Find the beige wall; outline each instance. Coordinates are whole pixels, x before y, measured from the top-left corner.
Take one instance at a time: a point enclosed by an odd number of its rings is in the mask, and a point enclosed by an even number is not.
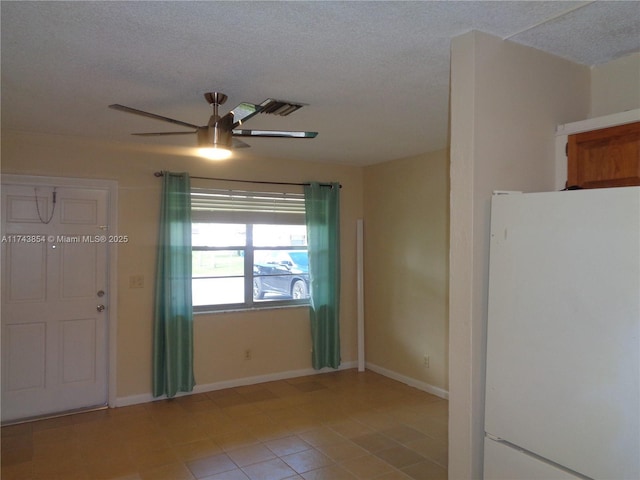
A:
[[[554,152],[555,130],[557,125],[586,118],[589,112],[590,98],[590,72],[588,68],[533,49],[478,32],[471,32],[452,40],[451,99],[451,183],[450,278],[449,479],[481,478],[484,399],[484,357],[485,353],[490,199],[493,190],[545,191],[554,189]]]
[[[446,395],[448,387],[447,261],[448,239],[448,156],[445,150],[366,168],[264,159],[249,159],[215,163],[183,155],[180,149],[144,147],[126,144],[112,144],[70,137],[29,135],[4,131],[2,139],[2,173],[107,179],[118,181],[118,232],[129,237],[129,243],[117,246],[118,308],[113,317],[117,327],[117,392],[118,404],[149,400],[151,387],[151,342],[157,225],[161,181],[152,175],[157,170],[188,171],[191,175],[299,182],[311,179],[341,182],[342,273],[341,329],[343,362],[354,362],[356,358],[356,219],[366,217],[367,352],[369,361],[391,374]],[[195,316],[195,373],[198,387],[310,369],[310,335],[307,308],[289,308],[255,312],[206,314]],[[129,289],[129,276],[144,276],[144,289]],[[245,349],[252,349],[252,360],[244,360]],[[219,185],[193,179],[193,185]],[[423,365],[424,354],[429,355],[429,369]]]
[[[364,233],[366,281],[365,288],[365,334],[367,367],[381,368],[398,376],[413,380],[415,385],[445,396],[448,386],[448,227],[449,164],[448,152],[443,150],[410,158],[364,167],[364,196],[365,214]],[[429,367],[424,365],[424,355],[429,355]]]
[[[157,170],[186,171],[195,176],[298,182],[312,180],[341,182],[341,248],[342,252],[341,351],[343,363],[356,361],[356,279],[355,256],[356,219],[363,217],[362,169],[357,167],[264,159],[233,160],[217,163],[178,154],[180,150],[167,154],[168,148],[143,148],[122,144],[108,144],[68,137],[27,135],[3,131],[2,139],[2,173],[108,179],[118,181],[118,232],[130,238],[129,243],[117,246],[118,308],[113,318],[117,323],[117,397],[126,402],[133,398],[141,400],[151,396],[151,350],[155,257],[161,181],[152,175]],[[292,308],[253,312],[197,315],[195,319],[195,372],[197,384],[204,385],[245,378],[310,369],[310,333],[307,308]],[[144,275],[144,289],[129,289],[129,278],[133,275]],[[252,360],[243,360],[246,348],[252,349]]]
[[[607,63],[592,67],[591,76],[591,108],[590,117],[596,117],[640,108],[640,52],[636,52]]]

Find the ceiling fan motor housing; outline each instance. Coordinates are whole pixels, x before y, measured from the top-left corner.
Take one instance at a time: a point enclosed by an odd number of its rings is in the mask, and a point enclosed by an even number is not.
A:
[[[232,131],[224,128],[217,121],[212,125],[198,128],[197,133],[198,146],[204,148],[221,148],[232,149]]]

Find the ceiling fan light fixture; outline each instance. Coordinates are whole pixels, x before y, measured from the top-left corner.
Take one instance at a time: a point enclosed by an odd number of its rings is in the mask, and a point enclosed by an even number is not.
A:
[[[211,160],[224,160],[230,158],[232,154],[230,146],[231,140],[231,136],[230,132],[221,132],[216,122],[214,123],[212,128],[202,127],[197,130],[198,148],[197,152],[198,156]]]
[[[214,161],[223,160],[230,158],[232,154],[231,150],[223,147],[211,146],[213,147],[202,147],[198,148],[198,156],[211,160],[216,160]]]

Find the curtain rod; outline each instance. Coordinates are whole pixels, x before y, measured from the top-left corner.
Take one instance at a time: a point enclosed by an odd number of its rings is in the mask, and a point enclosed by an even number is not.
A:
[[[282,185],[305,186],[312,185],[308,182],[304,183],[284,182],[264,181],[247,180],[231,179],[211,177],[189,176],[193,179],[211,180],[246,183],[261,184]],[[159,171],[154,173],[154,177],[163,177],[165,172]],[[319,183],[320,186],[332,187],[332,184],[328,183]],[[339,188],[343,188],[341,184],[339,184]]]

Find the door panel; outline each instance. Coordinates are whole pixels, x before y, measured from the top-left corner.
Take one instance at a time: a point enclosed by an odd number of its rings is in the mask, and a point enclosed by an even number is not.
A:
[[[38,217],[38,209],[47,212],[51,209],[50,198],[46,197],[38,196],[37,205],[34,195],[22,195],[16,193],[5,196],[3,199],[6,206],[4,213],[8,223],[14,224],[19,223],[41,223]]]
[[[107,404],[107,311],[97,311],[98,304],[108,305],[107,273],[108,246],[106,234],[109,192],[105,189],[68,186],[54,188],[42,186],[2,185],[2,420],[7,421]],[[97,296],[99,291],[106,292],[102,297]]]
[[[82,319],[78,320],[66,320],[62,322],[61,331],[61,341],[62,383],[66,384],[80,382],[94,382],[96,379],[96,364],[95,360],[96,323],[94,319]]]
[[[8,291],[6,301],[11,303],[30,302],[45,302],[46,294],[46,245],[42,243],[9,243],[5,246],[7,254],[3,260],[3,264],[6,271],[5,279],[7,283],[5,287]]]
[[[81,243],[64,243],[59,246],[61,252],[60,279],[59,277],[60,295],[61,299],[68,300],[86,298],[95,303],[96,293],[101,287],[97,284],[102,280],[96,276],[100,273],[96,270],[96,263],[103,247],[99,244],[83,242]]]
[[[8,376],[6,380],[8,390],[14,392],[29,389],[42,389],[45,385],[45,353],[46,325],[43,321],[38,323],[20,324],[9,325],[2,334],[6,337],[6,343],[8,347],[4,352],[3,363],[7,363]]]
[[[64,198],[64,197],[60,199],[61,218],[59,223],[64,224],[91,225],[98,225],[98,203],[97,199],[84,199]]]

